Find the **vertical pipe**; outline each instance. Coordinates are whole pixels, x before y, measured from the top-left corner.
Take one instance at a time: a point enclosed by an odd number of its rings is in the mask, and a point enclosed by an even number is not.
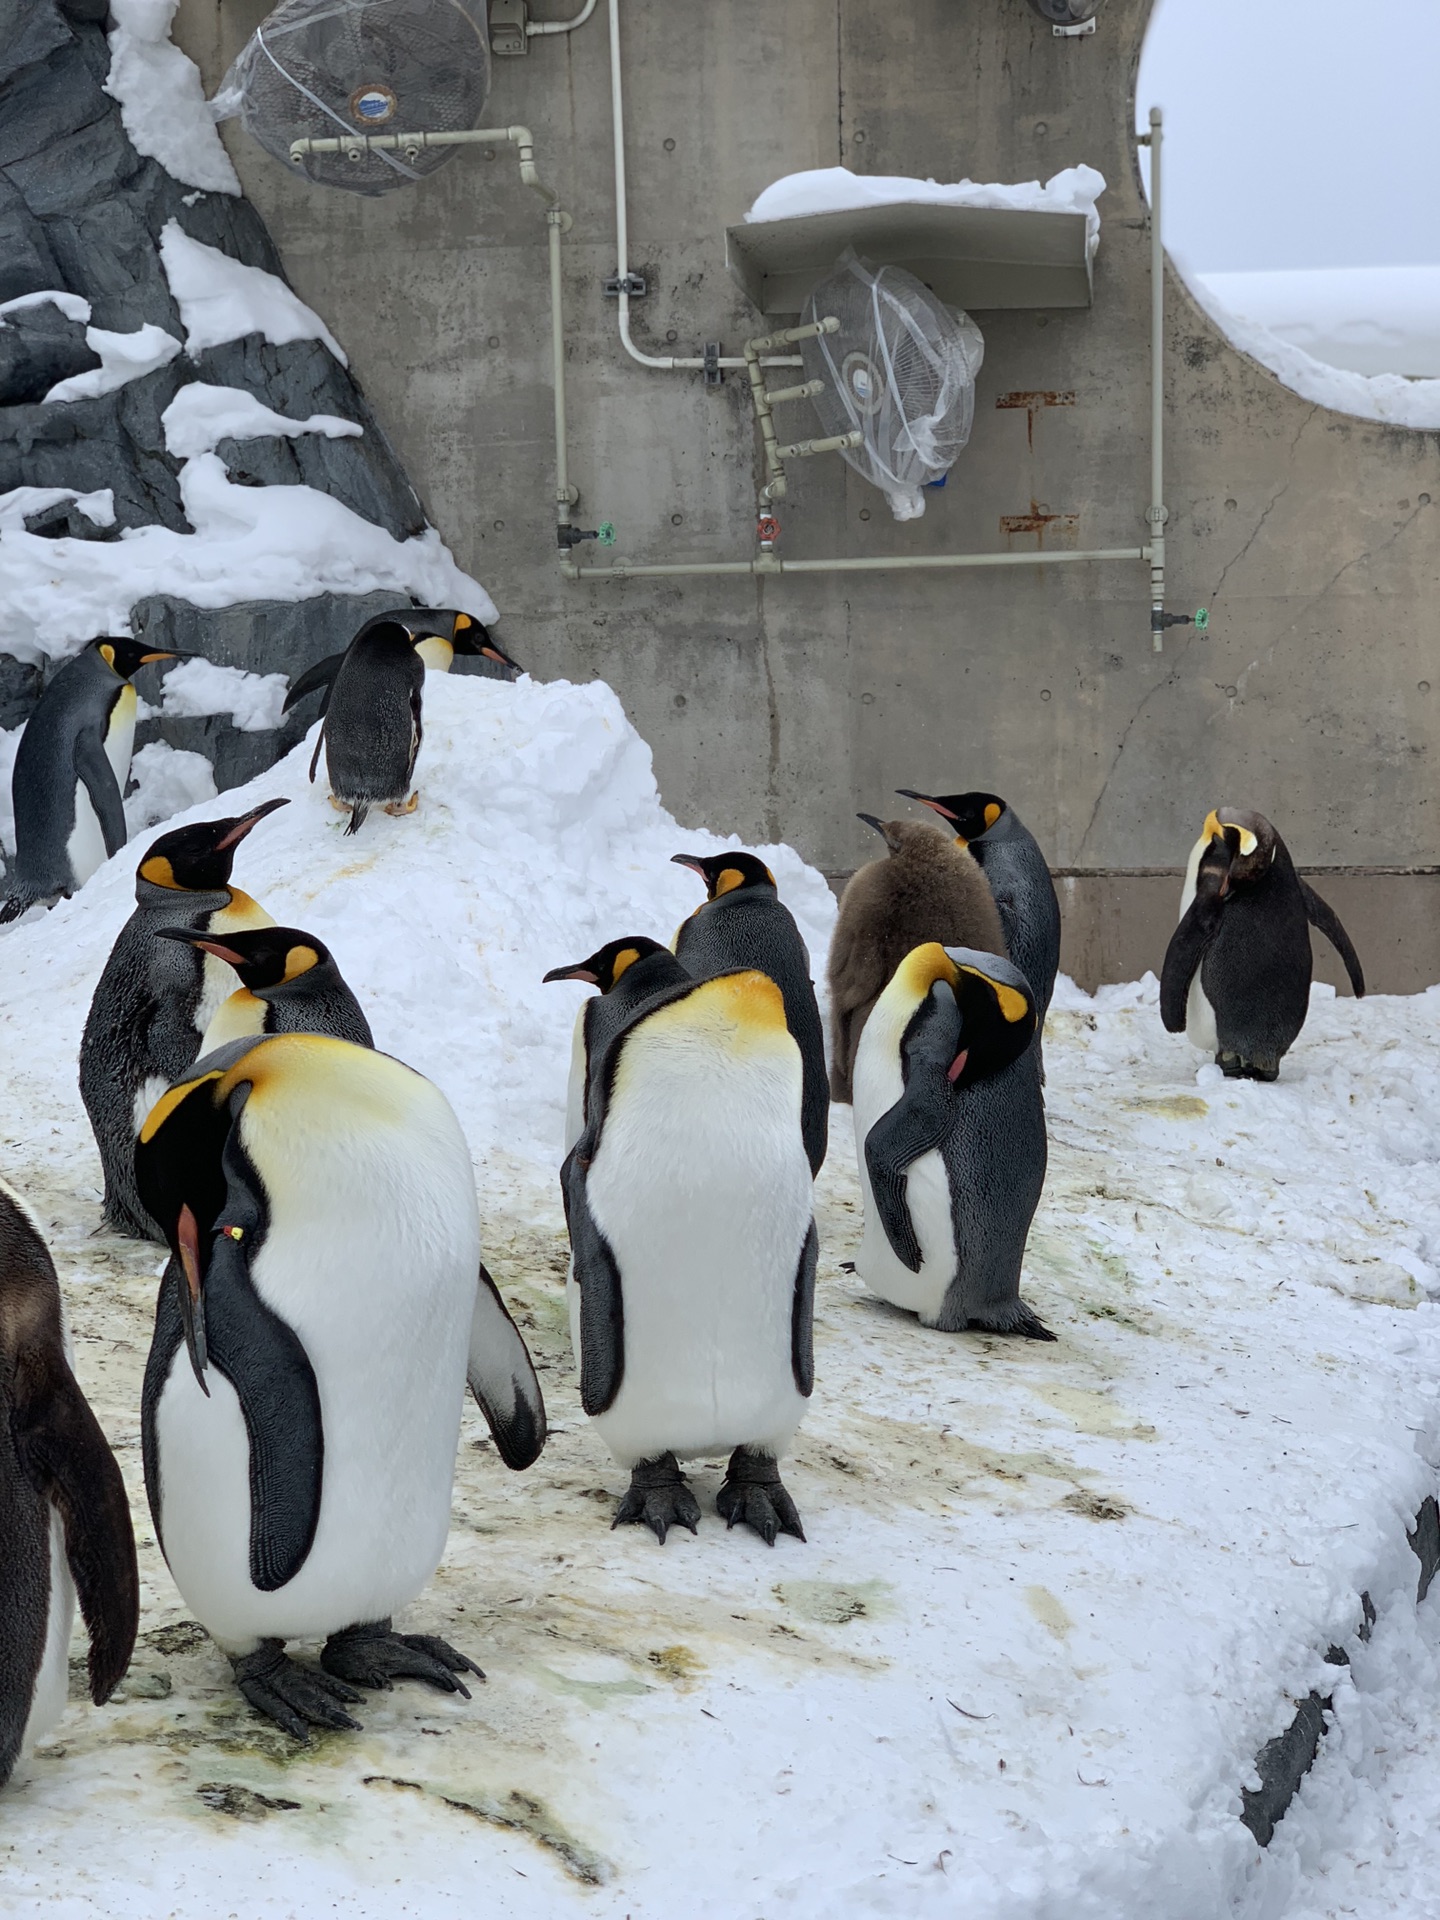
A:
[[[1149,115],[1151,249],[1150,254],[1151,292],[1151,503],[1147,514],[1151,537],[1151,619],[1153,651],[1163,651],[1165,580],[1165,525],[1169,513],[1164,501],[1163,447],[1164,411],[1164,284],[1165,262],[1162,225],[1162,152],[1163,126],[1161,109],[1152,105]]]
[[[565,380],[565,345],[561,248],[561,234],[569,223],[567,215],[556,207],[547,213],[548,236],[555,446],[555,501],[558,525],[563,526],[570,521],[570,509],[577,496],[568,479],[568,457]]]

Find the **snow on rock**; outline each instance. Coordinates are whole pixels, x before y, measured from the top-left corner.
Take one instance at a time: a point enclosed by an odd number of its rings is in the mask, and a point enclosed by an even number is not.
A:
[[[188,809],[214,802],[216,795],[213,767],[203,755],[155,741],[135,751],[129,774],[137,789],[124,801],[128,832],[133,836]],[[116,857],[123,862],[125,854]]]
[[[183,387],[161,416],[168,452],[185,460],[197,454],[213,452],[221,440],[317,433],[330,438],[363,434],[361,424],[332,415],[313,414],[302,420],[290,419],[268,407],[248,390],[196,381]]]
[[[285,673],[262,675],[200,659],[181,662],[166,673],[163,683],[162,713],[168,717],[196,717],[227,713],[239,731],[252,732],[274,729],[281,724],[283,703],[289,684]],[[177,813],[188,800],[170,810]]]
[[[36,292],[22,295],[0,304],[0,326],[4,323],[5,315],[44,305],[53,305],[72,320],[84,324],[90,320],[92,310],[90,302],[81,296],[64,290]]]
[[[86,328],[86,342],[102,359],[102,367],[74,375],[53,386],[43,397],[46,404],[93,398],[108,393],[169,363],[181,350],[181,343],[159,325],[147,324],[131,333],[121,333],[93,327]]]
[[[1100,218],[1095,203],[1107,187],[1102,173],[1086,164],[1061,170],[1042,185],[1038,180],[1021,183],[977,183],[967,179],[953,184],[888,175],[858,175],[843,167],[815,169],[788,175],[763,190],[745,216],[747,222],[768,221],[834,211],[900,203],[921,203],[1011,210],[1083,213],[1086,217],[1089,250],[1093,254],[1099,242]]]
[[[0,532],[24,531],[25,518],[70,501],[97,527],[111,527],[115,521],[113,490],[107,488],[83,494],[72,489],[20,486],[0,495]]]
[[[323,341],[342,366],[348,367],[348,358],[321,319],[276,275],[246,264],[187,235],[173,219],[162,229],[160,248],[164,270],[187,332],[186,348],[192,357],[204,350],[258,332],[275,345],[311,338]]]
[[[307,487],[233,485],[216,454],[200,454],[187,461],[179,477],[182,502],[194,533],[180,533],[158,525],[134,529],[118,542],[95,542],[8,532],[0,549],[0,648],[26,660],[71,654],[95,633],[127,634],[131,606],[150,595],[173,594],[205,608],[259,599],[300,601],[326,591],[348,593],[393,590],[431,606],[462,606],[487,624],[499,618],[491,598],[455,562],[435,530],[399,542],[336,500]]]
[[[111,0],[108,40],[112,63],[103,90],[120,103],[123,126],[137,152],[156,159],[174,179],[196,188],[238,195],[241,187],[208,109],[198,68],[169,38],[177,0]]]

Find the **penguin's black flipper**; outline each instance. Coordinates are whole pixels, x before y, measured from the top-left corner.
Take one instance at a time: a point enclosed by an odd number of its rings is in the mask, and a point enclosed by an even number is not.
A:
[[[900,1100],[872,1126],[865,1141],[865,1159],[878,1215],[893,1252],[911,1272],[920,1272],[922,1254],[908,1205],[906,1178],[910,1164],[942,1143],[954,1122],[954,1099],[950,1071],[960,1045],[962,1021],[954,993],[946,981],[938,981],[913,1017],[900,1046],[906,1086]]]
[[[86,731],[76,741],[76,768],[96,813],[108,855],[112,855],[126,844],[128,833],[119,785],[99,737]]]
[[[586,1173],[599,1138],[592,1123],[561,1166],[561,1181],[572,1250],[574,1280],[581,1292],[581,1392],[584,1411],[592,1416],[606,1412],[618,1394],[624,1373],[624,1319],[621,1280],[614,1254],[590,1211],[586,1191]]]
[[[502,1461],[513,1470],[524,1470],[540,1456],[547,1436],[546,1412],[542,1393],[528,1350],[492,1279],[482,1261],[471,1330],[467,1374],[468,1385],[486,1419]]]
[[[818,1237],[816,1225],[812,1217],[801,1251],[796,1273],[792,1311],[792,1371],[797,1391],[806,1399],[812,1394],[814,1383],[813,1328],[814,1301],[818,1255]]]
[[[1355,997],[1364,997],[1366,989],[1362,967],[1351,940],[1335,912],[1317,892],[1302,879],[1299,883],[1309,922],[1330,942],[1342,959]]]
[[[91,1697],[98,1706],[108,1699],[128,1666],[138,1628],[140,1597],[135,1545],[123,1479],[112,1452],[61,1351],[46,1344],[22,1347],[13,1364],[11,1428],[18,1458],[29,1482],[55,1509],[63,1522],[66,1556],[90,1639],[89,1674]]]
[[[343,651],[316,662],[291,684],[282,706],[282,713],[287,712],[303,698],[316,691],[323,690],[324,696],[320,710],[321,718],[327,709],[334,679],[345,656]]]
[[[1160,989],[1160,1010],[1163,1025],[1168,1032],[1181,1033],[1186,1027],[1188,994],[1192,980],[1218,930],[1224,907],[1223,899],[1215,892],[1198,893],[1178,925],[1168,945],[1162,969]]]

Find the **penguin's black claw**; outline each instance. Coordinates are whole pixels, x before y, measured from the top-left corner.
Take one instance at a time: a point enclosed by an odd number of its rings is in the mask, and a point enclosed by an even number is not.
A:
[[[804,1542],[806,1538],[795,1504],[779,1475],[777,1463],[772,1456],[736,1448],[717,1496],[717,1510],[731,1530],[739,1521],[754,1529],[771,1548],[782,1531]]]
[[[670,1526],[681,1525],[696,1533],[700,1516],[700,1508],[673,1454],[668,1452],[654,1460],[637,1464],[632,1471],[632,1480],[612,1520],[612,1530],[622,1524],[639,1522],[648,1526],[663,1546]]]
[[[990,1333],[1005,1336],[1016,1336],[1044,1342],[1054,1342],[1059,1337],[1046,1326],[1023,1300],[1017,1299],[986,1317],[972,1316],[960,1323],[964,1329]],[[946,1329],[943,1322],[936,1322],[945,1330],[953,1330],[954,1324]]]
[[[341,1703],[356,1703],[362,1696],[329,1673],[298,1666],[286,1657],[282,1639],[265,1639],[251,1654],[230,1658],[238,1687],[249,1705],[298,1741],[308,1743],[310,1726],[344,1730],[361,1730],[361,1724],[344,1711]]]
[[[360,1624],[331,1635],[320,1654],[321,1664],[328,1674],[361,1687],[389,1689],[395,1679],[417,1679],[469,1699],[469,1690],[454,1676],[463,1671],[485,1679],[483,1671],[471,1660],[437,1636],[395,1633],[389,1620]]]

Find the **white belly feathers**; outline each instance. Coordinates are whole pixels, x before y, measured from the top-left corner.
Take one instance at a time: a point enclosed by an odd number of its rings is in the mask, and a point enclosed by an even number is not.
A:
[[[1205,1052],[1213,1055],[1219,1047],[1214,1010],[1204,992],[1201,982],[1201,966],[1197,966],[1188,991],[1186,1015],[1186,1034],[1192,1045]],[[1182,891],[1179,919],[1183,920],[1196,896],[1199,863],[1210,842],[1208,836],[1202,835],[1191,850]]]

